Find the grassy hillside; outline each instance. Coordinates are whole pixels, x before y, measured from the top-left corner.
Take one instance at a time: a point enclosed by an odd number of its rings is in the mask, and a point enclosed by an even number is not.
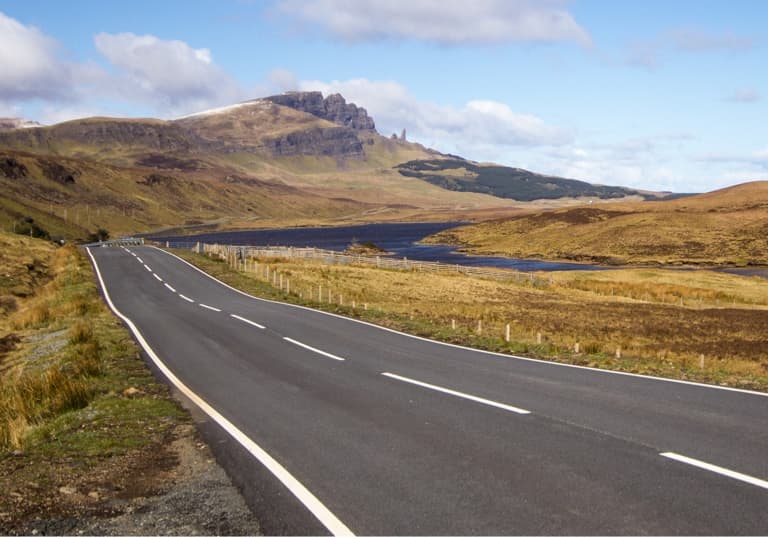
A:
[[[37,228],[51,236],[82,238],[102,227],[114,235],[172,226],[206,222],[224,225],[258,226],[266,223],[359,220],[376,219],[384,213],[389,218],[411,218],[419,214],[469,209],[481,211],[515,206],[514,202],[485,194],[454,192],[400,175],[393,167],[413,159],[435,158],[436,153],[417,144],[385,138],[370,130],[354,130],[294,109],[256,100],[222,112],[197,115],[177,120],[90,118],[62,123],[51,127],[0,131],[0,226],[6,230],[38,233]]]
[[[403,176],[416,178],[452,191],[473,192],[483,193],[519,201],[530,201],[542,199],[577,198],[591,197],[601,199],[614,199],[632,196],[654,199],[660,196],[626,188],[591,184],[587,182],[538,174],[522,169],[496,165],[481,165],[462,159],[448,158],[446,159],[414,160],[401,164],[396,167]]]
[[[536,212],[450,230],[432,237],[429,241],[462,245],[462,249],[471,253],[616,264],[636,263],[680,265],[697,264],[768,265],[768,182],[753,182],[706,194],[664,202],[624,203]]]

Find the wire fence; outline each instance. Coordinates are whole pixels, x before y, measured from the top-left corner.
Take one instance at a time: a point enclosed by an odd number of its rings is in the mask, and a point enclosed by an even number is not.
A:
[[[549,283],[549,279],[538,276],[533,273],[501,268],[471,266],[430,261],[410,260],[406,258],[398,258],[388,255],[373,255],[351,254],[309,247],[265,246],[253,246],[179,242],[160,242],[159,244],[168,248],[190,249],[200,253],[214,255],[222,259],[241,261],[250,258],[277,258],[310,260],[330,265],[350,265],[365,266],[386,269],[445,274],[461,274],[469,276],[507,281],[530,281],[532,285]]]

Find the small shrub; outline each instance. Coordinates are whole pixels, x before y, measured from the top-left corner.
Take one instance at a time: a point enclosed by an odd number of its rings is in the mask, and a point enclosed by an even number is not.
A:
[[[92,328],[89,324],[83,321],[78,321],[69,329],[69,342],[74,345],[88,342],[93,340],[94,336]]]

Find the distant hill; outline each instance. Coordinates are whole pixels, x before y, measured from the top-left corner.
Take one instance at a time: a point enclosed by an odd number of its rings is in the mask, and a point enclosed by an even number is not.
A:
[[[528,212],[512,217],[449,230],[429,238],[430,242],[456,244],[470,253],[502,255],[513,257],[576,261],[602,264],[719,265],[768,265],[768,182],[752,182],[704,194],[667,201],[635,203],[613,203],[547,211]]]
[[[445,158],[441,159],[416,160],[397,165],[398,172],[407,177],[416,178],[452,191],[472,192],[483,193],[503,198],[508,198],[520,201],[530,201],[542,199],[552,199],[592,197],[602,199],[616,199],[631,196],[638,196],[644,199],[659,199],[664,194],[643,192],[623,187],[596,185],[582,181],[538,174],[524,169],[495,165],[482,165],[458,158]]]
[[[380,136],[367,112],[337,94],[324,97],[318,92],[292,92],[196,113],[174,120],[102,118],[86,118],[43,127],[10,120],[0,131],[0,224],[8,229],[38,226],[52,234],[79,238],[100,227],[115,233],[138,232],[164,226],[210,224],[248,227],[282,222],[305,223],[402,219],[455,219],[467,217],[467,210],[489,215],[521,206],[527,200],[636,195],[635,191],[614,187],[604,187],[498,166],[479,165],[401,139]]]

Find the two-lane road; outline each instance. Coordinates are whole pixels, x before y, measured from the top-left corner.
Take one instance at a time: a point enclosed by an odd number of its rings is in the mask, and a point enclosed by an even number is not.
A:
[[[148,247],[90,249],[105,294],[164,373],[248,449],[317,520],[317,528],[280,526],[290,532],[327,530],[334,533],[403,534],[761,534],[768,532],[768,397],[761,394],[613,373],[494,354],[433,342],[310,309],[256,299],[224,286],[173,255]],[[258,515],[269,518],[268,508]]]

